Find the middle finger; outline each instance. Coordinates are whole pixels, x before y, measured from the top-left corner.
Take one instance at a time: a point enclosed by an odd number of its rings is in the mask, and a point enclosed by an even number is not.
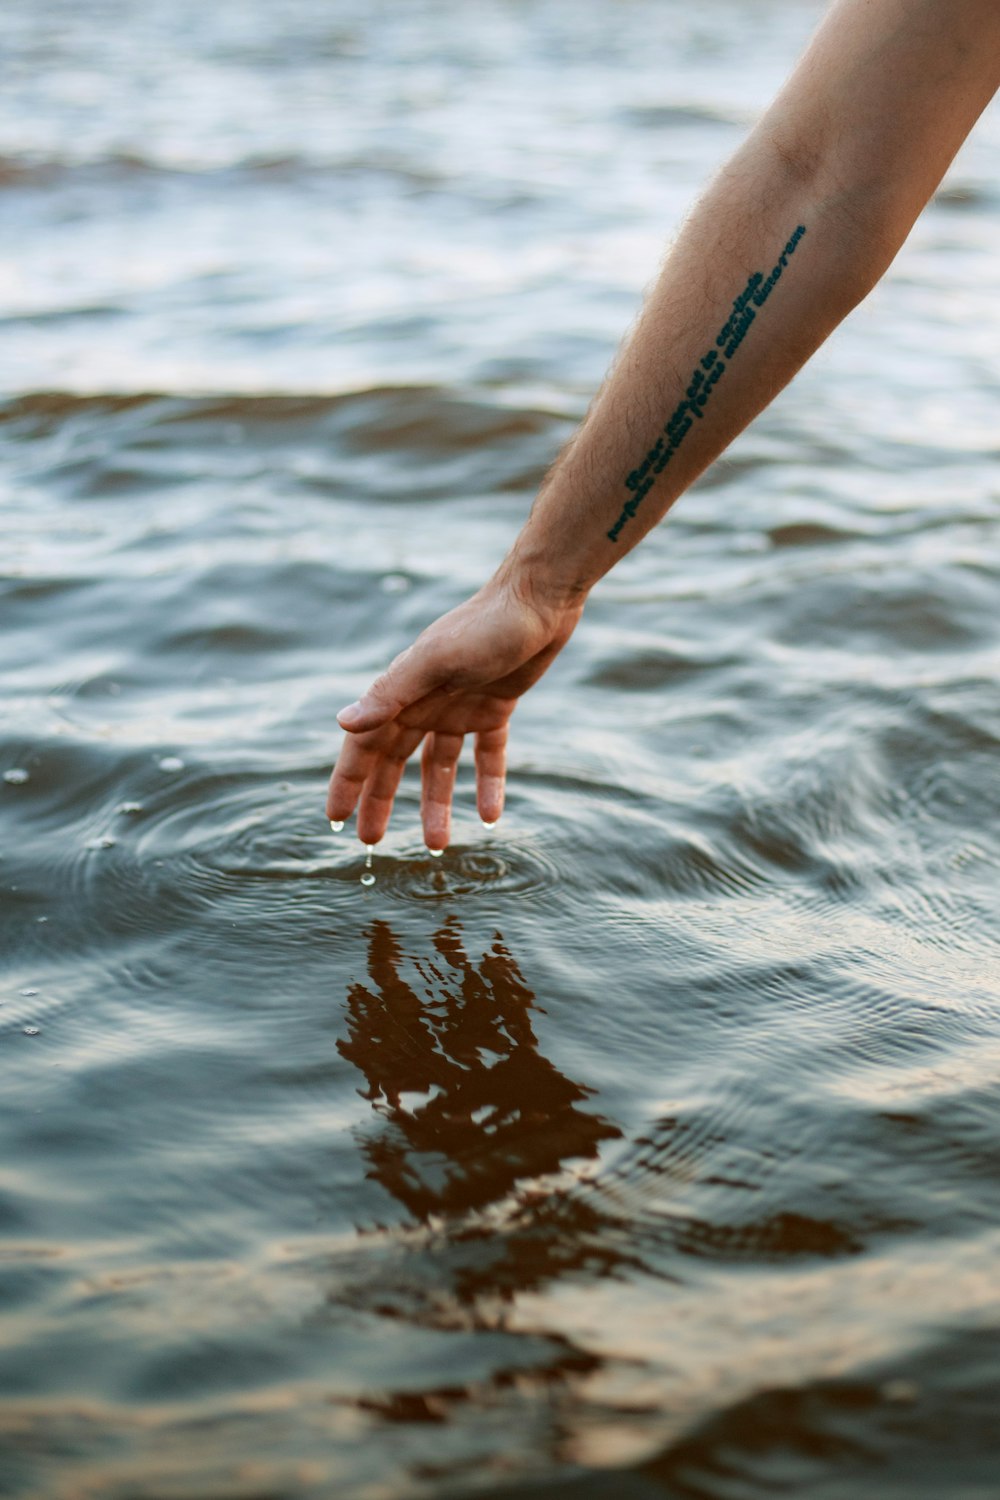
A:
[[[428,735],[425,742],[422,760],[422,815],[425,843],[431,849],[446,849],[450,836],[451,805],[463,735],[438,731]]]

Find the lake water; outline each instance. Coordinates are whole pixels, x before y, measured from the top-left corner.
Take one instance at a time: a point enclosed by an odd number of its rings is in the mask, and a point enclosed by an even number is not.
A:
[[[514,716],[508,812],[493,833],[480,826],[464,769],[452,848],[436,861],[421,846],[415,771],[363,889],[361,845],[323,820],[326,781],[341,738],[334,716],[421,627],[485,580],[516,533],[541,476],[581,416],[690,200],[768,100],[818,18],[814,0],[289,1],[7,0],[0,28],[0,498],[4,537],[0,620],[0,1491],[50,1500],[409,1500],[414,1497],[576,1500],[979,1499],[998,1490],[1000,1382],[1000,700],[1000,115],[989,111],[884,282],[757,424],[595,592],[572,643]]]

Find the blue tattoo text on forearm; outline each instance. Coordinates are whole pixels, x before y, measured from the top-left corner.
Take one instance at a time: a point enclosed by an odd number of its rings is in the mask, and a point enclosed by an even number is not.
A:
[[[805,226],[798,225],[769,276],[757,271],[750,276],[744,289],[733,302],[733,311],[717,335],[714,346],[704,355],[695,369],[685,393],[640,465],[626,476],[625,484],[631,493],[614,525],[606,534],[614,542],[627,521],[634,516],[641,502],[680,447],[695,420],[701,420],[714,388],[725,372],[728,363],[734,356],[756,316],[756,310],[763,306],[786,267],[799,242],[806,232]]]

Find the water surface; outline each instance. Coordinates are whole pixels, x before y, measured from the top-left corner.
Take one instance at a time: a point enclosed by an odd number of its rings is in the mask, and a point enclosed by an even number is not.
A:
[[[11,3],[0,109],[0,499],[4,530],[0,665],[0,1486],[17,1495],[115,1500],[469,1496],[978,1498],[996,1488],[1000,1109],[998,745],[1000,122],[991,110],[883,283],[795,384],[593,596],[574,641],[515,715],[508,813],[491,834],[475,819],[470,771],[461,774],[454,846],[438,861],[421,847],[414,774],[364,890],[362,848],[323,821],[324,785],[340,739],[333,716],[416,631],[487,577],[518,528],[540,477],[582,414],[691,195],[736,144],[796,55],[820,9],[797,1],[458,3]]]

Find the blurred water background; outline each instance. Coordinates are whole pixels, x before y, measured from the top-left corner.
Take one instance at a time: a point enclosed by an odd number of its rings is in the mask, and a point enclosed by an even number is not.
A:
[[[820,13],[817,0],[285,0],[6,1],[0,21],[0,496],[4,539],[0,615],[0,1490],[62,1500],[171,1500],[499,1495],[633,1500],[986,1496],[1000,1474],[1000,958],[998,954],[1000,118],[990,110],[884,282],[793,385],[595,595],[568,650],[515,714],[509,810],[493,834],[480,827],[464,771],[453,848],[428,859],[409,778],[367,891],[351,828],[334,839],[322,815],[326,779],[340,739],[333,716],[420,627],[484,581],[516,532],[543,472],[582,415],[682,213],[780,83]]]

